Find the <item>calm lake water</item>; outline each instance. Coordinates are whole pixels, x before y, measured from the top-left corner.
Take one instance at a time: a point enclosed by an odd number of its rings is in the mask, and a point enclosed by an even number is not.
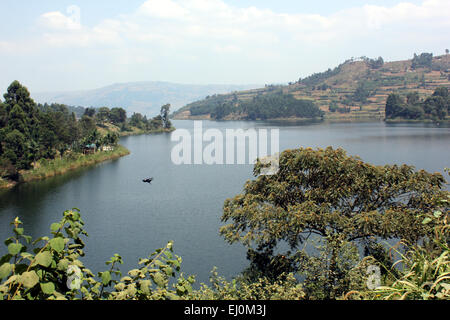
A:
[[[86,241],[86,255],[82,261],[95,272],[106,270],[104,263],[116,252],[123,256],[125,263],[121,267],[123,272],[136,267],[139,257],[145,257],[157,248],[162,247],[170,240],[174,240],[175,253],[183,258],[182,270],[187,274],[196,274],[198,282],[207,282],[212,268],[217,265],[219,273],[229,279],[244,269],[247,265],[245,250],[240,244],[228,245],[218,233],[224,200],[241,192],[245,181],[252,178],[252,165],[174,165],[171,161],[171,150],[176,143],[170,141],[171,133],[121,138],[121,143],[132,152],[129,156],[42,181],[21,185],[11,190],[0,192],[0,239],[10,236],[10,223],[17,215],[23,220],[26,233],[34,237],[50,234],[49,225],[61,219],[64,210],[76,207],[80,208],[89,236]],[[274,122],[225,122],[203,121],[203,128],[233,129],[240,128],[280,128],[280,150],[299,147],[342,147],[352,155],[358,155],[365,161],[375,164],[407,163],[432,172],[444,172],[443,168],[450,167],[450,128],[420,124],[386,124],[382,122],[356,123],[322,123],[310,124]],[[193,131],[193,121],[174,121],[175,126]],[[142,183],[142,178],[155,177],[151,185]],[[7,251],[3,245],[0,249],[0,256]]]

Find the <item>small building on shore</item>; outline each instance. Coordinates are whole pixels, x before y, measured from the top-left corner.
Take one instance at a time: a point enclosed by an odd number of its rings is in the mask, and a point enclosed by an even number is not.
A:
[[[89,145],[85,145],[83,149],[83,154],[92,154],[96,152],[97,148],[96,144],[87,144]]]
[[[114,151],[114,147],[110,145],[105,146],[107,145],[103,146],[102,148],[102,151],[106,152],[109,151]]]

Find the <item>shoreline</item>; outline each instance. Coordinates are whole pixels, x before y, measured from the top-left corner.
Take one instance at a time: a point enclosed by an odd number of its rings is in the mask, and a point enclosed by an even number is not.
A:
[[[41,180],[68,172],[74,170],[110,160],[114,160],[130,154],[129,150],[119,144],[114,151],[99,152],[87,155],[77,154],[75,158],[71,159],[66,158],[58,159],[46,160],[44,164],[38,162],[38,166],[34,168],[21,173],[20,181],[13,181],[5,180],[0,178],[0,190],[10,189],[19,184],[26,183],[33,181]]]
[[[172,127],[168,129],[158,129],[147,131],[142,130],[130,131],[124,131],[119,133],[119,137],[123,137],[141,135],[151,134],[164,133],[169,133],[174,131],[177,129],[174,127]]]
[[[402,119],[398,118],[394,119],[386,119],[383,117],[370,117],[372,116],[364,117],[351,116],[345,117],[326,117],[321,118],[271,118],[262,120],[262,119],[249,120],[247,119],[224,119],[216,120],[209,117],[193,117],[177,118],[173,118],[173,120],[182,121],[188,120],[193,121],[198,120],[221,121],[267,121],[294,122],[318,122],[316,123],[325,122],[331,123],[348,122],[384,122],[388,124],[401,123],[407,123],[414,124],[412,123],[435,124],[435,125],[446,124],[444,125],[450,124],[450,120],[448,119],[435,121],[430,119]]]
[[[448,119],[440,120],[422,119],[423,120],[417,119],[406,119],[397,118],[393,119],[385,119],[384,121],[387,123],[418,123],[435,124],[439,125],[440,124],[450,124],[450,120]]]
[[[316,123],[325,122],[343,122],[356,121],[354,122],[361,121],[383,121],[384,119],[380,117],[342,117],[330,118],[326,117],[322,118],[314,117],[316,118],[278,118],[258,119],[252,120],[244,119],[219,119],[221,120],[211,119],[210,117],[204,118],[175,118],[172,120],[183,121],[187,120],[194,121],[198,120],[219,121],[250,121],[248,122],[255,121],[269,121],[292,122],[318,122]]]
[[[130,154],[130,151],[121,145],[118,145],[114,151],[100,152],[93,154],[86,155],[78,154],[76,158],[70,160],[66,158],[62,159],[58,159],[46,160],[44,165],[40,164],[35,168],[22,172],[19,181],[13,181],[0,178],[0,190],[6,190],[15,187],[16,185],[33,181],[41,180],[58,175],[61,175],[69,171],[75,170],[82,167],[86,167],[92,165],[110,160],[114,160]],[[149,131],[139,130],[119,132],[119,137],[124,137],[142,135],[148,134],[169,133],[177,129],[174,127],[167,129],[163,128]]]

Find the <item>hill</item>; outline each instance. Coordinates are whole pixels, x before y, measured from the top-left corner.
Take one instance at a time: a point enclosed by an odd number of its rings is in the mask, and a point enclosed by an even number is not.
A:
[[[249,116],[244,106],[249,103],[257,104],[258,99],[265,96],[286,95],[301,101],[312,101],[323,113],[323,117],[327,119],[372,118],[384,118],[386,101],[389,94],[394,92],[405,97],[410,92],[417,91],[420,98],[424,98],[432,94],[437,87],[450,87],[450,55],[446,55],[433,57],[431,53],[422,53],[409,60],[389,62],[385,63],[382,58],[374,59],[363,57],[348,60],[333,69],[328,70],[285,85],[267,85],[263,88],[242,91],[225,94],[216,94],[201,100],[189,104],[180,109],[173,114],[173,119],[222,119],[226,120],[237,119],[255,119],[255,115]],[[286,113],[281,110],[278,116],[273,116],[273,111],[271,118],[286,118]],[[270,106],[273,108],[283,109],[283,104]],[[257,119],[268,119],[262,112]],[[288,114],[287,118],[296,118],[296,115]]]
[[[125,83],[115,84],[98,89],[82,91],[62,92],[32,93],[35,101],[41,103],[59,103],[68,105],[99,108],[104,106],[113,107],[122,107],[130,113],[138,112],[144,115],[152,116],[159,113],[161,105],[169,103],[176,109],[186,104],[215,93],[224,93],[258,87],[258,85],[202,85],[180,84],[165,82],[133,82],[131,83]]]

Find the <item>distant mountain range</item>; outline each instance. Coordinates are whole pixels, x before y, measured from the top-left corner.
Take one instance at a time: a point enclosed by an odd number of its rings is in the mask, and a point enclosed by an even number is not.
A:
[[[159,113],[161,106],[167,103],[172,105],[172,112],[183,106],[194,101],[201,99],[213,94],[223,94],[241,90],[246,90],[260,87],[262,85],[200,85],[171,83],[167,82],[147,81],[149,82],[142,82],[120,83],[93,90],[58,92],[49,92],[33,93],[34,100],[39,103],[60,103],[73,106],[92,107],[101,107],[106,106],[110,108],[117,107],[121,107],[125,109],[130,116],[134,112],[138,112],[148,116],[153,116]]]

